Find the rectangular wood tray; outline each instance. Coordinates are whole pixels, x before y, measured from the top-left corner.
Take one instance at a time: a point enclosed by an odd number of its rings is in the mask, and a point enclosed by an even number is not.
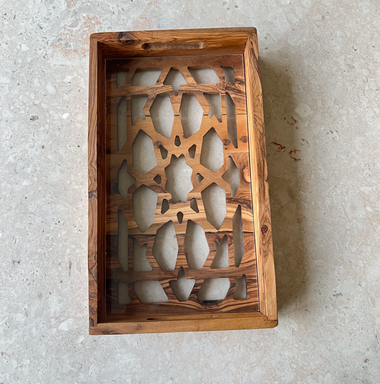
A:
[[[254,28],[210,29],[99,33],[90,36],[88,168],[89,172],[89,247],[88,252],[89,274],[89,334],[115,334],[269,328],[277,326],[277,307],[267,171],[261,83],[258,56],[257,34]],[[191,170],[192,187],[185,202],[176,200],[169,187],[168,167],[182,156]],[[156,232],[168,223],[173,227],[177,244],[175,260],[173,266],[163,266],[155,253]],[[203,192],[212,186],[222,189],[226,199],[224,221],[218,225],[211,221]],[[190,259],[188,230],[191,225],[201,226],[208,249],[203,265],[195,266]],[[134,144],[138,135],[149,135],[157,163],[149,170],[142,171],[133,166],[138,148]],[[173,126],[170,136],[159,132],[154,122],[155,100],[164,97],[170,100],[173,112]],[[204,162],[202,149],[210,129],[220,137],[223,156],[220,168],[214,169]],[[143,228],[136,216],[138,196],[143,188],[157,195],[151,225]],[[187,135],[184,114],[180,111],[186,97],[196,99],[203,111],[197,129]],[[203,298],[202,287],[210,283],[229,279],[224,299]],[[166,300],[145,302],[138,290],[142,282],[156,283]],[[145,70],[157,71],[158,77],[152,85],[132,85],[135,73]],[[213,70],[218,80],[209,84],[197,80],[192,70],[208,68]],[[210,116],[207,95],[220,95],[221,119]],[[134,250],[144,247],[149,270],[142,270],[135,267]],[[138,96],[146,97],[142,109],[146,118],[134,119],[131,105]],[[239,187],[234,192],[226,177],[233,164],[238,171]],[[227,251],[227,265],[216,267],[214,261],[224,240]],[[177,91],[167,79],[171,71],[179,71],[184,80]],[[185,299],[175,288],[180,278],[192,283]],[[126,132],[124,139],[119,136],[119,110],[125,113]],[[127,172],[134,181],[123,191],[120,181],[120,172]],[[128,250],[124,261],[119,257],[123,240]],[[228,114],[229,99],[234,107],[232,124]],[[228,77],[225,68],[233,68],[233,77]],[[236,235],[235,226],[240,225],[240,235]],[[243,295],[238,294],[243,286]]]

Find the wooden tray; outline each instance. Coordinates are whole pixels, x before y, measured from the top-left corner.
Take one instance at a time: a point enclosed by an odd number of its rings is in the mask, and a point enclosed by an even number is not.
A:
[[[211,29],[104,33],[92,34],[90,40],[89,132],[88,144],[89,156],[89,280],[90,334],[112,334],[269,328],[277,325],[277,310],[262,101],[256,29],[252,28]],[[168,167],[181,156],[190,169],[192,187],[184,202],[175,197],[171,188]],[[155,250],[161,228],[169,224],[175,231],[176,244],[173,265],[162,265]],[[155,123],[155,101],[165,97],[174,110],[171,134],[164,134]],[[219,224],[210,219],[210,208],[204,197],[210,188],[225,192],[225,203],[219,208],[226,216]],[[137,169],[136,156],[141,158],[142,149],[135,144],[139,135],[148,135],[146,150],[155,152],[156,163],[148,170]],[[222,157],[218,169],[205,161],[206,141],[216,133],[219,138]],[[189,131],[184,104],[195,99],[202,110],[198,126]],[[208,250],[202,264],[196,264],[192,257],[200,257],[199,244],[193,244],[189,227],[196,227],[202,232]],[[150,225],[141,225],[138,209],[148,210],[149,203],[143,208],[137,203],[146,201],[143,192],[156,196]],[[153,83],[134,85],[134,75],[143,70],[157,71],[158,75]],[[218,81],[205,84],[194,75],[197,69],[212,70]],[[220,95],[220,117],[211,116],[208,95]],[[215,298],[206,290],[218,283],[226,287],[225,296]],[[141,119],[132,115],[136,96],[144,96]],[[170,83],[170,71],[179,71],[184,80],[179,88]],[[154,287],[162,291],[146,300],[141,293],[141,287]],[[144,249],[146,269],[137,266],[135,250]],[[238,176],[238,189],[231,187],[227,173],[236,169]],[[126,188],[121,186],[120,174],[127,175],[132,181]],[[222,254],[226,257],[223,264],[217,263]],[[128,250],[123,257],[120,253],[123,247]],[[183,283],[187,293],[177,287]]]

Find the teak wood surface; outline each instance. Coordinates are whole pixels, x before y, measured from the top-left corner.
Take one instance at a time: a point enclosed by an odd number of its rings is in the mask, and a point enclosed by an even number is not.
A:
[[[250,28],[103,33],[90,35],[89,146],[89,277],[90,334],[113,334],[267,328],[277,326],[277,309],[267,173],[262,98],[256,29]],[[193,169],[192,180],[194,188],[189,194],[187,202],[172,204],[171,195],[165,189],[167,179],[164,170],[170,163],[172,155],[185,155],[186,163]],[[157,230],[169,221],[173,221],[179,249],[174,271],[162,271],[151,252]],[[189,269],[183,243],[188,219],[203,227],[210,250],[203,268],[199,270]],[[144,232],[140,230],[133,216],[133,193],[143,184],[158,193],[156,213],[153,224]],[[227,214],[221,227],[217,229],[207,221],[201,192],[214,182],[226,191]],[[140,129],[152,138],[158,166],[141,176],[132,166],[132,145]],[[174,111],[174,121],[171,137],[167,138],[155,132],[149,111],[157,95],[169,96]],[[223,142],[224,163],[218,171],[212,172],[199,163],[203,137],[213,127]],[[183,94],[194,95],[204,110],[200,130],[188,138],[184,136],[179,113]],[[230,285],[226,298],[215,302],[201,302],[196,298],[204,279],[229,277]],[[159,281],[169,300],[163,303],[141,303],[134,291],[134,281]],[[119,210],[128,222],[128,270],[124,271],[117,258]],[[239,207],[241,213],[244,253],[239,267],[234,266],[232,218]],[[181,269],[187,278],[196,280],[187,302],[179,302],[169,283],[176,280]],[[118,152],[117,137],[117,107],[122,96],[126,97],[127,137],[125,145]],[[162,72],[154,86],[131,86],[131,80],[137,69],[158,69]],[[147,247],[146,256],[153,270],[145,272],[133,271],[133,240]],[[233,99],[236,111],[237,146],[229,139],[226,121],[226,93]],[[227,236],[229,255],[229,268],[213,269],[211,265],[216,252],[215,242],[220,243]],[[125,159],[128,171],[137,181],[128,189],[128,197],[126,202],[118,191],[118,172]],[[215,84],[197,84],[187,68],[212,68],[221,81]],[[144,94],[148,99],[144,107],[145,120],[139,119],[133,127],[131,121],[131,97]],[[230,156],[239,170],[240,187],[232,198],[229,185],[222,177],[229,168]],[[208,104],[203,93],[221,94],[222,123],[214,117],[208,118]],[[175,96],[171,85],[163,84],[171,68],[178,69],[186,81]],[[117,282],[127,283],[131,304],[119,305],[117,298]],[[246,279],[247,298],[239,300],[234,299],[236,280],[244,275]],[[222,66],[234,67],[235,84],[226,83]],[[127,72],[126,84],[118,87],[116,72]],[[170,202],[169,210],[161,215],[161,205],[164,198]],[[190,208],[190,199],[197,200],[198,212]],[[168,151],[167,158],[161,158],[160,145]],[[189,148],[196,144],[195,156],[189,156]],[[184,217],[181,223],[177,219],[177,212],[182,212]],[[205,178],[200,182],[195,181],[197,172]],[[176,136],[180,137],[181,145],[177,147],[174,141]],[[160,184],[153,180],[158,173],[161,177]]]

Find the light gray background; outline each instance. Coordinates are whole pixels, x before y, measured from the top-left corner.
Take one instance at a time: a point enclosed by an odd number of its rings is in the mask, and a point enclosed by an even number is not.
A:
[[[3,1],[1,5],[0,40],[1,169],[0,270],[0,383],[243,383],[378,383],[380,378],[379,343],[380,321],[379,209],[380,187],[379,172],[380,7],[378,1],[311,1],[307,0],[225,1],[98,1]],[[87,144],[88,36],[95,31],[214,27],[253,26],[258,28],[264,96],[280,326],[272,330],[96,337],[88,336],[87,283]]]

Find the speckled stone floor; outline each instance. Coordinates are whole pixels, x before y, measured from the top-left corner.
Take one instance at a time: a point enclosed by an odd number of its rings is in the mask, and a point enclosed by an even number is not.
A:
[[[223,1],[101,1],[1,1],[0,42],[1,185],[0,194],[0,383],[306,383],[311,384],[380,383],[379,335],[380,331],[380,220],[380,162],[379,158],[380,112],[380,7],[378,1],[311,1],[307,0]],[[88,332],[87,289],[87,144],[88,36],[97,31],[214,27],[253,26],[258,27],[264,96],[280,326],[271,330],[202,333],[89,337]]]

